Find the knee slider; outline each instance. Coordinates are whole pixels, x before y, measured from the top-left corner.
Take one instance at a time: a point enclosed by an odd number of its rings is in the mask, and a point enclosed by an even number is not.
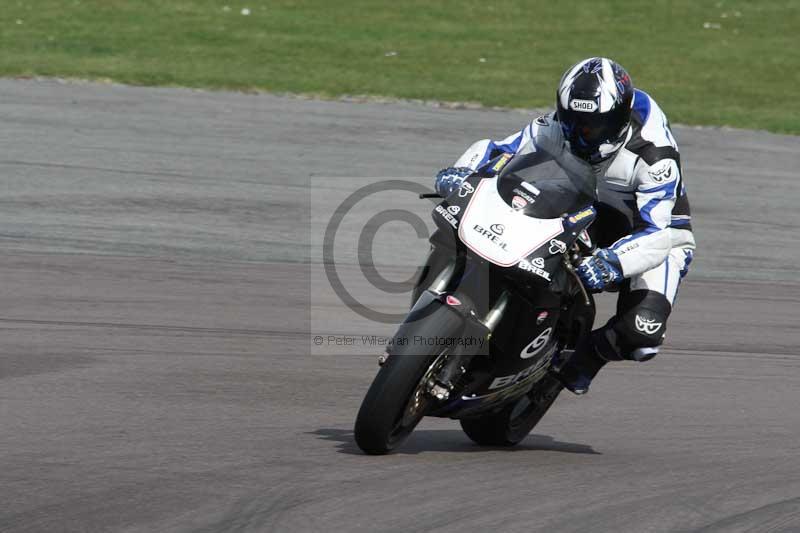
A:
[[[637,348],[632,351],[629,356],[629,359],[634,361],[641,362],[647,361],[653,358],[658,354],[659,348],[657,347],[644,347],[640,348]]]
[[[625,326],[619,327],[620,320],[612,319],[607,325],[593,332],[592,336],[592,340],[595,352],[600,358],[606,361],[610,361],[633,360],[641,362],[651,359],[658,353],[658,346],[643,346],[633,347],[630,342],[630,335],[625,330]],[[639,344],[652,344],[649,339],[645,342]]]
[[[639,309],[625,316],[614,325],[614,329],[617,335],[619,345],[628,347],[632,349],[639,348],[649,348],[661,345],[666,331],[666,316],[647,309]]]
[[[652,291],[646,291],[647,293],[639,302],[628,310],[617,320],[613,326],[622,358],[640,361],[649,360],[656,355],[658,346],[662,344],[665,336],[667,320],[671,311],[671,307],[665,297],[659,293]]]

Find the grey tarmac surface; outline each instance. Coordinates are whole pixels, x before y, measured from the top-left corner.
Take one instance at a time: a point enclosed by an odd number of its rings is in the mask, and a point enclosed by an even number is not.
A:
[[[530,118],[518,112],[448,110],[407,104],[353,104],[266,96],[31,80],[0,80],[0,531],[632,531],[800,531],[800,384],[798,251],[800,138],[742,131],[677,128],[700,248],[692,272],[683,284],[663,353],[647,364],[620,363],[605,369],[586,398],[563,395],[530,437],[514,449],[483,449],[471,444],[454,420],[426,419],[398,454],[380,458],[361,455],[352,441],[352,425],[361,400],[376,371],[379,345],[329,346],[328,335],[390,335],[393,326],[355,316],[324,284],[319,244],[327,219],[345,195],[379,178],[402,178],[429,187],[431,175],[477,138],[507,136]],[[374,252],[380,274],[396,282],[409,277],[427,249],[409,226],[395,222],[377,231]],[[347,244],[356,242],[365,202],[337,236],[339,275],[362,302],[387,311],[402,312],[407,294],[380,294],[365,281]],[[372,203],[409,210],[426,220],[431,206],[397,190]],[[311,339],[319,333],[327,342],[317,347]],[[612,299],[599,302],[607,315]]]

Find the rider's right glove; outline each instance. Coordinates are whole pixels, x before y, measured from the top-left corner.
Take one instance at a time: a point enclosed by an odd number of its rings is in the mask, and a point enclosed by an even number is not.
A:
[[[474,172],[473,170],[467,167],[449,167],[440,171],[436,177],[434,187],[437,193],[442,197],[447,197],[455,190],[460,187],[465,178]]]
[[[593,256],[585,257],[579,264],[576,271],[586,287],[590,290],[597,291],[601,291],[608,287],[619,283],[623,278],[622,271],[618,257],[613,251],[605,249],[600,249]]]

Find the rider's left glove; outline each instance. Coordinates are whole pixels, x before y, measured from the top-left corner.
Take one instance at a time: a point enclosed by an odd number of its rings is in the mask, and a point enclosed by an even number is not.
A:
[[[618,257],[613,251],[606,249],[599,249],[593,256],[585,257],[579,264],[576,271],[586,287],[590,290],[601,291],[622,281],[623,277],[622,270]]]
[[[440,171],[436,177],[434,187],[437,193],[442,197],[447,197],[455,190],[460,187],[465,178],[474,172],[473,170],[467,167],[449,167]]]

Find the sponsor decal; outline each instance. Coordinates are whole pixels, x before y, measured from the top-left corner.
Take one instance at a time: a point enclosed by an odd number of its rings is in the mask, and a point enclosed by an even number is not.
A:
[[[471,184],[467,182],[463,182],[459,189],[459,197],[463,198],[473,193],[475,189]]]
[[[509,154],[503,154],[500,159],[492,168],[492,171],[496,173],[500,172],[503,168],[513,156]]]
[[[458,222],[453,216],[450,212],[441,205],[436,205],[435,212],[441,215],[454,229],[458,229]]]
[[[543,357],[527,368],[516,374],[498,377],[493,380],[489,387],[490,390],[509,386],[520,382],[533,375],[538,371],[543,370],[550,361],[550,357]]]
[[[490,226],[490,230],[495,233],[499,235],[503,235],[505,228],[503,224],[493,224]]]
[[[551,279],[550,273],[543,269],[544,263],[543,258],[537,258],[530,262],[526,260],[521,260],[518,264],[518,268],[528,272],[532,273],[541,277],[549,282]],[[538,263],[542,266],[537,266]]]
[[[548,115],[542,115],[535,119],[535,124],[542,126],[546,126],[549,124],[549,120],[547,116]]]
[[[506,250],[507,248],[507,243],[499,238],[499,234],[495,232],[491,229],[486,229],[478,224],[475,224],[472,229],[478,233],[484,236],[493,243],[500,247],[501,249]],[[498,227],[504,230],[504,226],[500,224],[493,224],[492,227]]]
[[[552,327],[548,327],[519,353],[522,359],[526,359],[537,355],[544,347],[550,339],[553,329]]]
[[[459,306],[461,305],[461,301],[457,298],[451,295],[447,295],[445,300],[448,305],[453,306]]]
[[[655,322],[655,319],[648,319],[644,318],[637,314],[635,317],[635,326],[637,330],[642,332],[648,335],[652,335],[656,333],[662,326],[663,322]]]
[[[539,325],[543,322],[548,318],[549,314],[547,311],[543,311],[539,313],[537,317],[536,324]]]
[[[566,244],[562,241],[553,238],[550,242],[549,253],[553,255],[565,253],[567,249]]]
[[[582,220],[591,216],[594,214],[594,210],[590,208],[581,211],[569,217],[568,220],[571,224],[575,224]]]
[[[590,100],[586,100],[574,99],[569,102],[570,109],[574,111],[587,112],[592,112],[596,111],[598,107],[596,102]]]
[[[512,199],[511,204],[514,209],[521,209],[525,208],[528,204],[528,201],[520,196],[515,195]]]
[[[523,182],[522,181],[521,186],[526,189],[532,193],[536,196],[538,196],[541,192],[539,189],[532,184],[528,182]]]
[[[635,241],[627,243],[623,246],[615,251],[618,256],[632,251],[639,247],[639,243]]]
[[[460,212],[460,207],[455,205],[452,205],[447,208],[447,209],[451,214],[456,215]]]
[[[673,166],[672,161],[666,160],[656,169],[652,169],[648,171],[648,173],[652,180],[656,183],[662,184],[670,181],[674,178],[673,173]]]
[[[534,203],[536,200],[536,198],[523,191],[518,188],[515,188],[511,191],[525,200],[529,203]]]
[[[586,228],[579,233],[578,238],[581,241],[588,247],[591,248],[592,246],[592,242]]]

